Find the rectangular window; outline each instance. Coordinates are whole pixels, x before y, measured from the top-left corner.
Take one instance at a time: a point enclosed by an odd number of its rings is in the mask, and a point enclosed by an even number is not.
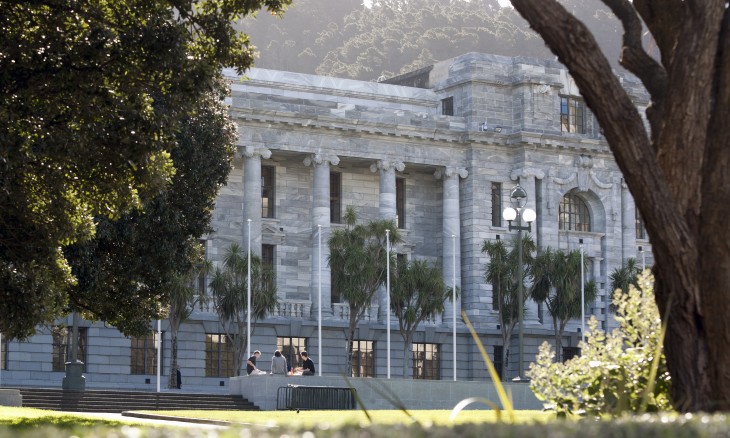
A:
[[[205,270],[200,269],[197,280],[197,284],[195,285],[195,289],[198,296],[205,296],[207,291],[207,282]],[[207,255],[206,240],[200,240],[199,242],[201,246],[202,252],[202,256],[203,260],[207,260]]]
[[[440,379],[440,365],[439,348],[438,344],[414,343],[412,346],[413,370],[413,379],[438,380]]]
[[[261,166],[261,173],[262,207],[262,218],[275,218],[275,213],[274,209],[275,201],[275,166]]]
[[[342,192],[341,177],[341,173],[331,172],[330,175],[330,223],[341,223],[341,198]]]
[[[646,230],[643,219],[640,215],[637,209],[636,212],[636,217],[635,221],[636,233],[636,238],[639,239],[647,239],[647,235]]]
[[[159,336],[157,331],[153,331],[145,337],[131,337],[130,373],[134,375],[155,375],[157,372],[157,353],[156,342]],[[164,375],[164,365],[160,373]],[[160,339],[164,339],[164,332],[163,335]],[[161,357],[164,357],[164,350]]]
[[[375,377],[374,356],[374,341],[355,340],[353,341],[352,360],[352,377]]]
[[[498,227],[502,227],[502,183],[492,182],[491,185],[491,199],[492,209],[491,213],[492,219],[492,226]]]
[[[499,345],[493,347],[493,364],[498,375],[501,381],[503,378],[503,355],[504,351],[503,346]]]
[[[275,246],[268,244],[262,244],[262,252],[261,259],[264,266],[269,268],[275,271]],[[275,285],[273,284],[268,284],[267,286],[270,291]],[[274,278],[269,278],[272,280]]]
[[[449,97],[441,100],[442,108],[442,115],[451,116],[455,115],[454,114],[454,110],[453,97]]]
[[[499,309],[499,286],[496,280],[491,284],[492,288],[492,309],[498,311]]]
[[[206,377],[232,377],[236,374],[233,368],[234,356],[234,351],[233,346],[225,334],[218,333],[214,334],[206,334],[205,357],[205,365]]]
[[[396,178],[396,217],[397,225],[399,229],[406,229],[406,186],[404,178]]]
[[[287,360],[287,363],[290,368],[302,367],[302,363],[300,353],[307,350],[307,338],[291,337],[277,337],[277,348]],[[319,365],[315,364],[316,369]]]
[[[3,351],[0,351],[0,369],[7,370],[7,365],[8,355],[7,353],[9,345],[9,340],[4,334],[0,333],[2,336],[2,342],[0,345],[0,349]]]
[[[565,132],[583,134],[585,133],[585,119],[586,112],[585,105],[581,100],[571,97],[561,96],[561,131]]]
[[[59,327],[57,326],[52,328],[52,371],[65,371],[65,363],[69,361],[71,356],[71,343],[72,327]],[[78,327],[78,340],[77,359],[86,364],[87,327]],[[86,370],[86,366],[84,366],[84,373]]]
[[[564,363],[573,358],[581,355],[581,349],[578,347],[563,347],[562,363],[563,362]]]

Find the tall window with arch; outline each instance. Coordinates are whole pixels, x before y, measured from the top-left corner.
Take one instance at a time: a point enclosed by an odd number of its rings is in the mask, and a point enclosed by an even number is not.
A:
[[[591,220],[589,208],[584,200],[574,192],[568,192],[561,200],[559,208],[559,229],[563,230],[587,232],[591,231]]]

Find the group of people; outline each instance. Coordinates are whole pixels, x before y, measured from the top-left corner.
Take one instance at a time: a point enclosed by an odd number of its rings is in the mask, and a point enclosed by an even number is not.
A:
[[[315,367],[313,362],[309,357],[307,351],[302,351],[300,354],[302,361],[302,366],[294,369],[288,364],[286,359],[279,350],[276,350],[272,358],[270,371],[272,375],[294,375],[311,376],[315,375]],[[266,374],[266,372],[258,369],[257,366],[257,361],[261,355],[261,351],[257,350],[247,359],[247,374],[249,375]]]

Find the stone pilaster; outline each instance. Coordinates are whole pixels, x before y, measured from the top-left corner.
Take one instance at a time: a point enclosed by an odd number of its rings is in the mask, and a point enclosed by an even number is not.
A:
[[[327,243],[331,232],[330,213],[330,166],[339,164],[339,158],[335,155],[329,155],[318,153],[305,158],[304,162],[305,166],[313,166],[313,171],[312,228],[311,299],[312,305],[311,310],[313,318],[317,318],[319,314],[320,281],[321,281],[322,313],[323,317],[331,317],[332,313],[331,302],[331,270],[327,262],[330,251]]]
[[[626,181],[622,181],[621,186],[621,205],[622,213],[621,217],[622,223],[621,227],[622,231],[621,247],[622,263],[625,263],[627,259],[637,256],[636,236],[636,208],[634,200],[625,182]]]
[[[468,171],[464,168],[445,167],[447,168],[437,170],[433,175],[438,179],[443,179],[443,210],[442,233],[443,248],[442,257],[442,270],[445,283],[450,287],[461,288],[461,235],[459,179],[468,177]],[[461,296],[454,303],[446,300],[443,317],[443,322],[449,321],[452,325],[460,321],[461,305]],[[453,317],[454,307],[456,311],[456,321]]]
[[[268,159],[271,155],[271,151],[266,148],[256,148],[247,146],[244,151],[244,168],[243,183],[244,189],[243,212],[243,237],[242,248],[247,252],[248,244],[248,225],[247,220],[251,219],[250,231],[251,247],[251,254],[261,257],[262,231],[262,220],[261,215],[262,209],[261,164],[261,158]]]
[[[397,212],[396,207],[396,170],[402,172],[405,168],[404,163],[400,161],[380,160],[370,165],[371,172],[379,172],[380,177],[379,194],[379,218],[383,219],[396,221]],[[385,322],[389,309],[387,309],[387,291],[386,287],[381,287],[378,292],[378,320]]]

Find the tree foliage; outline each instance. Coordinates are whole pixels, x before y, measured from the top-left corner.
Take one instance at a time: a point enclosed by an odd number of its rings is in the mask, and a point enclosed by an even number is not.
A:
[[[612,293],[615,293],[616,290],[628,291],[631,285],[638,288],[638,277],[641,272],[641,270],[635,258],[629,258],[623,266],[615,268],[609,277]],[[611,309],[615,311],[615,309],[612,304]]]
[[[278,302],[276,287],[276,277],[273,268],[264,264],[259,257],[252,255],[250,264],[251,280],[251,309],[250,313],[251,333],[247,332],[248,318],[248,255],[244,255],[242,249],[237,243],[232,243],[227,250],[223,262],[223,268],[216,267],[210,285],[214,307],[227,337],[234,349],[234,359],[233,368],[237,377],[241,372],[241,367],[245,363],[244,356],[249,337],[253,334],[257,321],[264,318],[275,309]]]
[[[620,327],[607,334],[597,328],[598,322],[593,316],[589,322],[590,329],[585,343],[580,343],[581,355],[563,363],[553,361],[555,354],[546,342],[540,349],[536,363],[532,363],[527,376],[532,379],[531,387],[539,399],[545,401],[546,405],[560,414],[576,414],[594,416],[608,415],[618,416],[626,412],[640,413],[671,410],[669,396],[670,378],[661,349],[662,324],[653,294],[653,277],[647,272],[638,279],[639,288],[631,284],[627,292],[617,290],[612,303],[619,310],[615,318]],[[662,356],[653,370],[655,356],[658,352]]]
[[[567,324],[572,318],[581,318],[581,292],[580,288],[581,278],[581,253],[577,249],[566,253],[561,250],[554,250],[548,247],[535,258],[532,267],[533,284],[531,288],[531,295],[535,301],[545,303],[548,311],[552,318],[555,341],[555,346],[559,361],[562,350],[562,335]],[[584,284],[584,304],[587,305],[595,300],[597,293],[596,283],[592,280]],[[586,266],[584,259],[584,271]]]
[[[651,99],[645,116],[639,112],[632,97],[612,71],[610,63],[589,28],[555,0],[512,0],[513,6],[543,38],[574,79],[581,94],[597,119],[636,202],[650,238],[655,262],[656,298],[660,313],[669,323],[664,346],[669,369],[672,374],[672,402],[679,411],[713,411],[730,409],[730,351],[727,347],[730,273],[730,252],[727,247],[730,237],[727,218],[730,213],[730,193],[728,179],[730,164],[730,41],[728,30],[730,11],[726,0],[696,1],[666,0],[602,0],[620,21],[624,30],[620,63],[641,81]],[[645,34],[657,52],[654,56],[644,44]]]
[[[228,118],[225,106],[219,101],[225,88],[218,88],[217,93],[208,93],[200,99],[198,112],[182,119],[177,137],[178,146],[171,153],[172,163],[176,170],[170,185],[158,195],[143,204],[143,208],[124,215],[117,219],[97,218],[97,234],[89,241],[67,247],[66,253],[78,283],[70,289],[70,301],[74,307],[83,311],[88,319],[105,321],[115,326],[126,335],[141,335],[147,332],[150,320],[161,318],[172,298],[180,276],[187,275],[197,262],[200,254],[198,239],[205,233],[210,231],[209,224],[218,189],[227,179],[233,158],[236,130]]]
[[[330,252],[328,260],[332,273],[332,288],[340,291],[341,295],[348,304],[349,316],[347,335],[347,370],[351,369],[353,343],[357,326],[371,306],[379,288],[385,284],[387,272],[386,230],[390,230],[390,243],[395,244],[402,242],[395,220],[374,220],[364,224],[357,224],[355,209],[349,205],[343,218],[347,228],[334,229],[328,241]]]
[[[403,379],[408,377],[410,357],[413,336],[421,322],[433,318],[444,311],[444,303],[453,296],[451,288],[447,288],[444,282],[441,269],[428,263],[424,259],[398,262],[394,277],[391,281],[390,297],[391,309],[398,320],[400,332],[404,340],[403,353]]]
[[[200,0],[111,0],[102,2],[86,0],[43,0],[31,2],[9,0],[0,2],[0,106],[0,260],[0,330],[13,338],[31,335],[36,324],[56,318],[66,307],[69,288],[76,282],[61,247],[90,240],[96,233],[110,237],[119,230],[97,230],[102,221],[119,219],[158,195],[170,182],[175,172],[172,156],[183,120],[193,115],[203,95],[211,91],[223,65],[243,70],[250,66],[254,55],[246,36],[235,32],[230,22],[263,6],[274,12],[280,12],[290,0]]]
[[[530,289],[524,286],[529,277],[533,260],[532,253],[536,251],[536,246],[530,235],[526,234],[522,237],[523,260],[523,273],[522,277],[523,297],[521,304],[518,295],[519,280],[518,267],[518,237],[514,238],[512,248],[508,251],[504,240],[484,241],[482,247],[482,252],[487,254],[489,258],[484,275],[485,281],[492,286],[492,299],[496,301],[502,337],[503,352],[502,363],[506,365],[508,356],[508,345],[515,327],[518,322],[520,306],[524,307],[527,300],[530,296]],[[503,373],[503,378],[508,377]]]

